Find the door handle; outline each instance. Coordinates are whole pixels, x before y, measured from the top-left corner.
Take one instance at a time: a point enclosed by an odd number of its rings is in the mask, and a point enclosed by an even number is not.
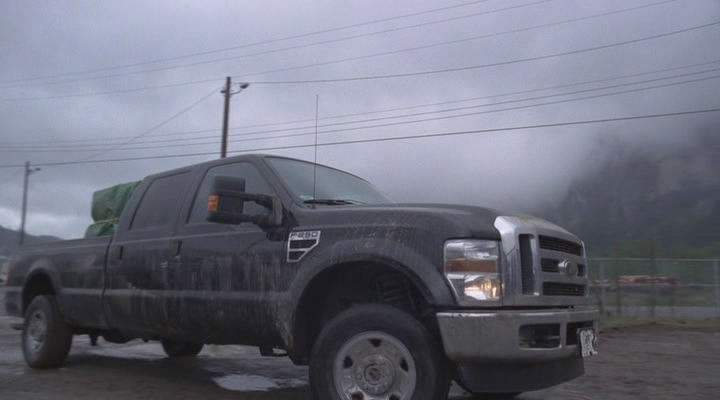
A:
[[[172,240],[171,243],[171,253],[172,251],[171,262],[176,265],[180,264],[181,260],[182,240]]]
[[[181,253],[182,247],[182,240],[173,240],[172,243],[172,247],[174,254],[175,257],[179,257]]]
[[[113,246],[115,247],[111,247],[109,257],[110,259],[121,260],[123,255],[123,246]]]

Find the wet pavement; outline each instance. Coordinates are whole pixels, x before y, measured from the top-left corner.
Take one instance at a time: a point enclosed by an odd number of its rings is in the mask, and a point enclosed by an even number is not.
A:
[[[25,368],[19,346],[19,332],[10,329],[11,318],[0,315],[0,399],[56,399],[61,400],[92,399],[125,400],[134,399],[179,400],[229,399],[238,400],[263,399],[269,400],[310,399],[306,368],[295,366],[285,358],[264,358],[253,348],[241,346],[207,346],[196,359],[171,360],[166,358],[159,344],[134,341],[124,345],[107,344],[100,339],[98,347],[92,347],[86,337],[77,337],[66,365],[58,370],[36,371]],[[587,374],[580,379],[546,390],[524,394],[519,398],[526,400],[600,399],[668,399],[672,398],[715,399],[720,391],[720,330],[712,328],[692,329],[645,326],[606,331],[601,339],[601,354],[587,361]],[[469,398],[458,388],[453,386],[451,398],[456,399]]]

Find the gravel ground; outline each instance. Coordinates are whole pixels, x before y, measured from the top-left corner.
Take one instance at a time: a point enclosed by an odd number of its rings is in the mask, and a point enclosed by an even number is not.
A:
[[[305,368],[294,366],[285,358],[261,358],[255,348],[239,346],[207,346],[198,358],[187,360],[171,360],[164,358],[160,344],[136,341],[123,345],[114,345],[101,342],[98,347],[91,347],[85,337],[76,338],[68,363],[61,369],[48,371],[34,371],[25,367],[19,347],[19,333],[10,328],[10,318],[0,316],[0,399],[49,399],[66,400],[101,399],[114,400],[144,399],[165,400],[198,399],[269,400],[310,399]],[[717,399],[720,392],[720,329],[708,327],[696,328],[647,325],[606,330],[601,337],[600,354],[587,362],[585,377],[547,390],[523,394],[520,398],[525,400],[602,399]],[[459,388],[453,386],[451,398],[456,399],[467,398]]]

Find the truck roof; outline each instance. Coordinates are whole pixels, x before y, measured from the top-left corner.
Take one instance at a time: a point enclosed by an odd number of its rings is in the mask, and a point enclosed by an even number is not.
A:
[[[212,160],[185,166],[152,174],[146,176],[145,179],[157,177],[190,170],[202,166],[211,166],[225,164],[229,162],[256,161],[268,158],[276,158],[292,160],[309,163],[314,163],[310,161],[295,158],[261,153],[249,153],[251,154],[246,154],[219,159]],[[346,173],[364,181],[368,181],[361,177],[343,170],[322,164],[318,163],[316,165]]]
[[[243,154],[245,155],[234,156],[221,159],[212,160],[193,164],[169,170],[167,170],[148,175],[144,179],[152,178],[189,170],[192,169],[203,166],[211,166],[217,164],[223,164],[229,161],[249,161],[261,159],[268,155],[262,154]]]

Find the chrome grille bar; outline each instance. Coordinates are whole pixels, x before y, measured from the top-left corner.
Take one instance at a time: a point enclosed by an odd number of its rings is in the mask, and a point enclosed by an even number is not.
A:
[[[578,238],[560,227],[540,219],[523,216],[501,216],[496,219],[495,226],[501,234],[502,242],[502,250],[501,260],[504,285],[503,290],[503,304],[522,306],[562,306],[591,304],[587,289],[588,281],[584,246]]]

